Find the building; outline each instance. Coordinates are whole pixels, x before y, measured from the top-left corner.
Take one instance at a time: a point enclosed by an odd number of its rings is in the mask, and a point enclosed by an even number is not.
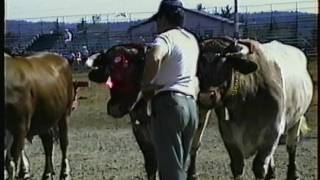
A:
[[[185,9],[185,16],[184,27],[188,29],[193,32],[200,37],[204,38],[208,38],[214,36],[220,36],[227,35],[232,37],[234,34],[234,21],[217,15],[214,15],[201,11],[189,9]],[[151,22],[144,25],[145,20],[131,27],[130,35],[131,41],[138,42],[136,41],[143,42],[150,42],[153,38],[156,32],[156,26],[155,22]]]

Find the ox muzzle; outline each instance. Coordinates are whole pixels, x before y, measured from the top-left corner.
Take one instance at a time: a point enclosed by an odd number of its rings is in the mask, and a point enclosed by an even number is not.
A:
[[[122,103],[119,101],[115,100],[111,98],[108,102],[107,105],[107,113],[111,116],[115,118],[120,118],[129,113],[129,110],[130,106],[124,103]]]

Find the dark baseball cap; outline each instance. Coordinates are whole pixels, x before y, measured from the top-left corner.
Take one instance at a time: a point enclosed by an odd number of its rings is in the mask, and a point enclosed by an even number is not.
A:
[[[179,8],[184,9],[182,2],[179,0],[163,0],[160,4],[158,11],[158,12],[148,19],[146,22],[156,21],[158,17],[161,13],[171,12],[177,10]]]

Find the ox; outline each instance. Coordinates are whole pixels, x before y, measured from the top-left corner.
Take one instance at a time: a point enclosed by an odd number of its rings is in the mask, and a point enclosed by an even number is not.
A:
[[[307,70],[307,59],[303,52],[296,48],[277,41],[262,44],[256,41],[250,40],[240,40],[237,46],[230,38],[214,38],[203,41],[200,46],[202,50],[198,65],[198,74],[200,82],[200,86],[199,101],[202,109],[214,109],[218,119],[219,129],[221,135],[225,146],[229,154],[231,162],[230,164],[232,173],[235,179],[241,179],[243,174],[244,164],[244,159],[255,155],[252,167],[254,174],[257,179],[270,179],[275,177],[275,169],[273,155],[278,145],[279,139],[282,134],[287,134],[286,143],[289,160],[287,175],[287,179],[298,179],[298,175],[295,160],[296,149],[300,134],[307,130],[306,122],[304,116],[311,102],[313,92],[312,81]]]
[[[91,69],[88,75],[90,80],[99,83],[107,83],[109,87],[111,99],[109,101],[107,107],[108,114],[116,118],[119,118],[127,114],[129,114],[131,120],[133,132],[137,142],[143,154],[145,162],[145,167],[147,174],[149,180],[156,180],[157,164],[153,144],[151,139],[149,126],[150,124],[150,118],[147,114],[147,103],[142,99],[136,102],[138,96],[140,91],[140,86],[144,65],[144,59],[148,46],[141,44],[124,44],[115,46],[109,49],[93,55],[87,60],[87,64]],[[196,175],[195,160],[202,136],[204,127],[207,125],[203,123],[204,118],[199,120],[198,129],[194,138],[191,152],[190,165],[188,172],[188,179],[195,179]],[[131,108],[134,103],[135,105],[132,110]],[[206,113],[208,111],[202,111]]]
[[[29,172],[28,161],[23,150],[25,137],[31,142],[33,135],[39,135],[42,141],[46,156],[44,173],[41,179],[52,179],[54,174],[53,164],[52,160],[53,156],[53,147],[54,137],[59,135],[62,157],[60,179],[71,179],[69,162],[67,158],[68,136],[68,129],[69,119],[73,106],[76,88],[74,88],[72,77],[72,72],[67,60],[55,54],[45,53],[39,53],[31,56],[25,57],[5,55],[5,103],[6,147],[9,164],[7,167],[10,178],[15,178],[19,159],[21,158],[20,162],[21,166],[19,176],[25,179],[30,177]]]

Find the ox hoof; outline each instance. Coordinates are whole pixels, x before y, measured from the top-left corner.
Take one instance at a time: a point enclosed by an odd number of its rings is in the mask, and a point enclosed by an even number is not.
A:
[[[243,176],[241,175],[237,175],[239,176],[234,177],[234,180],[243,180]]]
[[[54,180],[54,173],[45,173],[47,174],[43,174],[42,179],[43,180]]]
[[[299,179],[299,174],[297,173],[292,173],[287,175],[287,180],[299,180],[300,178]]]
[[[31,176],[30,172],[20,172],[18,176],[19,180],[20,179],[26,180],[31,178]]]
[[[297,167],[293,166],[294,167],[288,166],[287,176],[287,180],[299,180],[300,175],[296,169],[296,168]]]
[[[60,180],[71,180],[71,175],[69,174],[64,174],[60,175]]]
[[[193,175],[188,175],[188,176],[187,180],[198,180],[199,178],[199,174],[191,174]]]
[[[4,179],[7,180],[9,179],[9,174],[7,170],[5,168],[4,173]]]

